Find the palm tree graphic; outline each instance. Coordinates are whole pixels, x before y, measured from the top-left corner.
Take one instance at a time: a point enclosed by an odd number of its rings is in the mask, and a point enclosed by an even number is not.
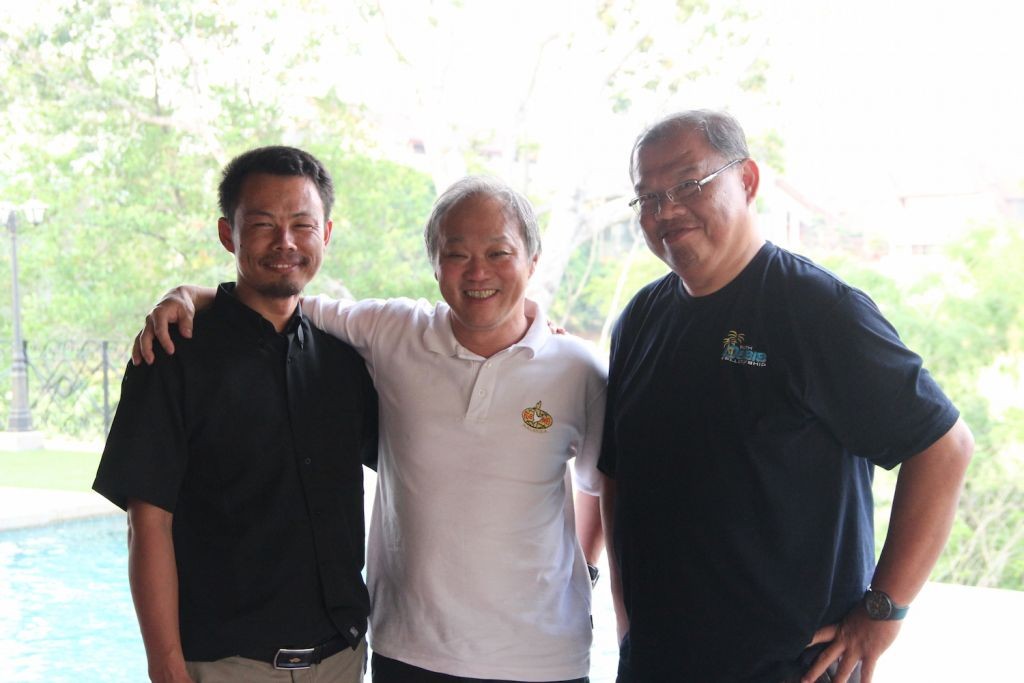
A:
[[[745,339],[745,335],[743,333],[739,333],[731,329],[727,336],[723,340],[723,346],[727,347],[730,345],[741,346]]]

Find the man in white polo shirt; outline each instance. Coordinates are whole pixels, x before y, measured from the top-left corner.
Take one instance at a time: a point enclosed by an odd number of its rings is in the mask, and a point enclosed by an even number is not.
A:
[[[426,245],[445,303],[401,299],[340,302],[317,296],[301,305],[314,324],[350,343],[365,358],[380,397],[381,418],[377,494],[368,540],[368,584],[371,594],[371,639],[374,683],[437,683],[457,681],[587,681],[591,636],[589,574],[576,532],[568,461],[575,457],[576,483],[591,503],[599,488],[596,466],[604,410],[605,368],[594,352],[577,338],[552,334],[540,309],[524,295],[541,250],[536,220],[527,200],[498,181],[473,177],[456,183],[438,198],[425,230]],[[176,321],[186,337],[191,329],[191,296],[203,303],[211,290],[178,288],[153,311],[140,338],[146,359],[154,333],[167,346],[166,323]],[[587,514],[581,539],[597,535],[597,514]]]

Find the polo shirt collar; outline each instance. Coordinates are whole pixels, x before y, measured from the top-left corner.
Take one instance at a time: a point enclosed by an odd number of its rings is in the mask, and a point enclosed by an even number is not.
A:
[[[549,328],[547,319],[539,304],[527,298],[526,303],[526,315],[532,318],[532,322],[525,336],[515,345],[527,350],[531,358],[536,356],[553,334]]]
[[[478,355],[461,346],[456,339],[451,326],[451,309],[446,303],[440,302],[435,305],[435,312],[423,334],[424,345],[428,351],[447,356],[478,359]],[[525,314],[533,319],[524,337],[518,342],[510,347],[510,350],[523,349],[531,358],[535,356],[551,336],[546,317],[538,304],[530,299],[525,299]]]

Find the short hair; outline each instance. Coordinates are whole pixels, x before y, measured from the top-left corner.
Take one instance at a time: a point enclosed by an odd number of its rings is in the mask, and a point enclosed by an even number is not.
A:
[[[234,158],[224,169],[218,191],[220,208],[224,217],[233,225],[234,215],[240,200],[241,189],[246,177],[251,174],[262,173],[281,176],[303,176],[310,179],[315,185],[322,201],[325,221],[329,219],[334,200],[334,190],[333,181],[329,173],[320,161],[310,153],[297,148],[285,146],[267,146],[250,150]]]
[[[639,135],[632,149],[630,159],[630,178],[635,181],[637,158],[640,148],[646,145],[655,143],[682,132],[696,129],[701,131],[709,145],[727,160],[746,158],[750,156],[744,131],[738,121],[727,112],[704,109],[679,112],[668,116],[649,127]]]
[[[477,196],[493,197],[502,203],[507,214],[519,224],[528,258],[533,258],[541,253],[541,243],[538,224],[531,204],[524,196],[500,180],[486,176],[467,176],[456,182],[437,198],[424,230],[424,238],[427,254],[433,267],[438,268],[442,224],[450,211],[464,201]]]

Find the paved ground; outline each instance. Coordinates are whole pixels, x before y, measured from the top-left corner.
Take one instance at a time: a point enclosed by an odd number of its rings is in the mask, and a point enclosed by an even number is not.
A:
[[[964,682],[1024,680],[1020,671],[1018,655],[1023,642],[1019,616],[1024,612],[1024,592],[929,583],[922,591],[915,602],[897,641],[881,661],[875,683],[920,682]]]
[[[39,489],[0,487],[0,530],[42,525],[57,521],[121,512],[118,508],[95,492],[73,492]]]

